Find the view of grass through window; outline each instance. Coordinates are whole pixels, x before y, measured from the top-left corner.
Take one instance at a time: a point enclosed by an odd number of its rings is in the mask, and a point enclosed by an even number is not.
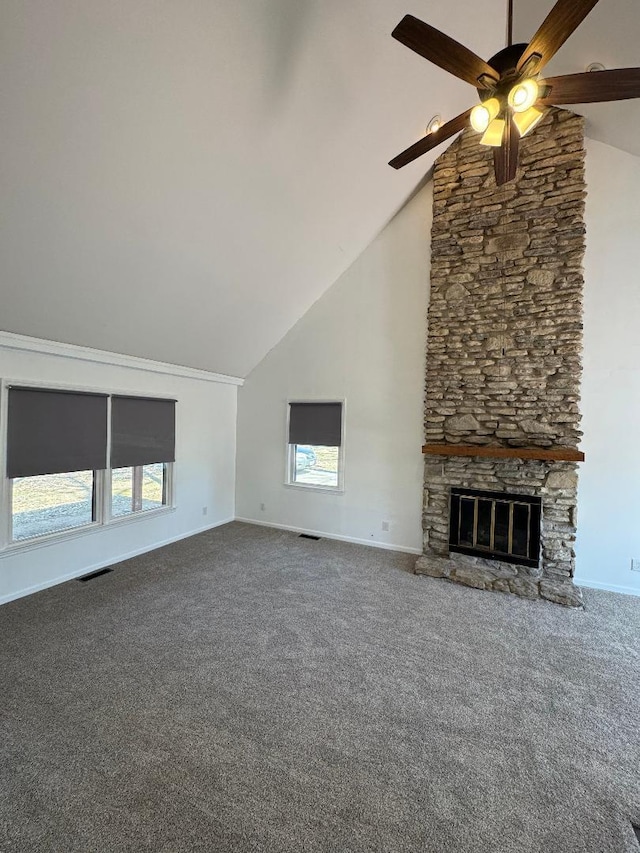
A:
[[[22,541],[36,537],[81,527],[96,521],[94,502],[94,471],[80,471],[76,472],[14,478],[12,482],[12,541]],[[112,473],[112,517],[122,517],[135,512],[143,512],[159,508],[166,504],[165,469],[163,462],[132,468],[114,469]]]
[[[162,507],[166,503],[165,496],[165,466],[162,462],[141,466],[112,469],[112,500],[111,513],[112,517],[121,517],[135,512],[146,511]]]
[[[12,540],[18,541],[87,525],[94,521],[94,471],[81,471],[72,473],[50,474],[37,476],[16,478],[12,480]]]
[[[339,447],[312,445],[295,445],[295,468],[293,478],[293,482],[297,483],[329,487],[338,487],[338,479]]]

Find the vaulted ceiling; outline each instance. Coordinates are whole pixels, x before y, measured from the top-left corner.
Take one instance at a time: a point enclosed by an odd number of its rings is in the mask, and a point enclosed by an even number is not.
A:
[[[591,63],[600,63],[608,69],[640,66],[640,20],[638,0],[601,0],[545,69],[544,75],[551,76],[585,71]],[[614,146],[640,157],[640,100],[573,106],[575,111],[586,117],[586,132],[589,137]],[[516,0],[514,40],[527,42],[554,4],[555,0]]]
[[[473,103],[473,90],[389,38],[393,27],[407,11],[435,25],[488,58],[504,45],[506,0],[409,0],[55,0],[4,0],[0,9],[0,187],[1,329],[244,376],[360,253],[418,185],[439,151],[396,173],[386,165],[389,158],[420,137],[433,113],[451,117]],[[566,47],[552,70],[581,70],[587,62],[635,65],[636,0],[604,0]],[[592,107],[592,135],[640,154],[634,131],[640,114],[635,105]],[[516,34],[528,39],[552,3],[516,0]]]

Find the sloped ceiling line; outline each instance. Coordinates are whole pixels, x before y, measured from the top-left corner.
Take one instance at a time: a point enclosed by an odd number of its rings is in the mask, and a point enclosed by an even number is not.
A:
[[[215,3],[144,0],[58,0],[5,0],[0,9],[0,106],[4,128],[0,145],[0,261],[2,330],[244,377],[358,256],[421,182],[440,150],[398,173],[386,166],[390,157],[420,137],[431,115],[453,116],[470,105],[470,88],[413,54],[389,36],[405,12],[421,17],[488,58],[504,44],[506,2],[499,0],[447,4],[426,0],[272,0],[219,0]],[[574,71],[586,57],[609,63],[619,37],[623,62],[635,27],[634,0],[600,0],[596,33],[584,29],[593,44],[581,46],[579,31],[561,54]],[[539,5],[516,0],[516,36],[529,35],[546,11]],[[631,128],[638,115],[625,105],[623,118]],[[602,31],[609,33],[604,55]]]

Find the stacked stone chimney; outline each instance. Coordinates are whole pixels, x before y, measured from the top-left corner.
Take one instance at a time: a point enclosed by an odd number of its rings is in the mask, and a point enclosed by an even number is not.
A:
[[[581,372],[585,178],[584,173],[584,119],[567,111],[553,109],[530,135],[521,141],[520,164],[516,180],[497,188],[493,172],[493,151],[479,145],[478,135],[468,129],[435,163],[425,409],[426,444],[509,448],[577,450],[581,436],[579,398]],[[429,454],[425,456],[424,516],[424,553],[416,565],[416,571],[484,588],[580,606],[581,594],[573,584],[577,494],[576,462]],[[539,496],[542,500],[540,563],[536,568],[449,552],[449,505],[452,486]]]

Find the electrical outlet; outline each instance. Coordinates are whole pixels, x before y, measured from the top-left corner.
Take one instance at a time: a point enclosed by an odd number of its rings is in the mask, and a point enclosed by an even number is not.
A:
[[[261,503],[260,505],[260,509],[261,511],[265,511],[266,508],[265,503]]]
[[[390,525],[389,521],[382,521],[382,531],[385,532],[389,532],[390,530]]]
[[[202,509],[202,515],[205,516],[208,514],[208,508],[207,506],[203,506]]]
[[[631,570],[633,571],[640,572],[640,558],[632,558],[631,561]]]

